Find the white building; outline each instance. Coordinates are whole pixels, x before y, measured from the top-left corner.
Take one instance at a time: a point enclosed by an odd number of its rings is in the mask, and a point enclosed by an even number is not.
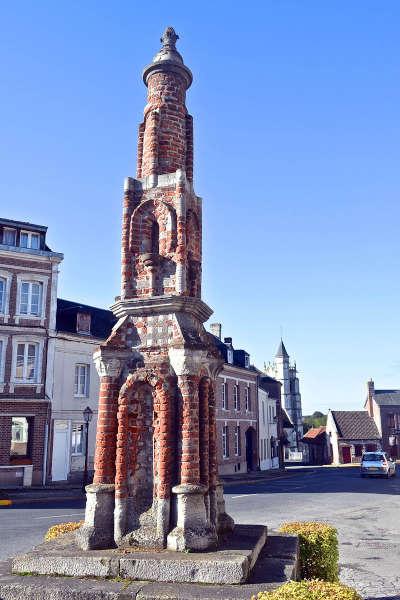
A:
[[[85,457],[86,439],[83,412],[87,406],[93,411],[93,418],[89,426],[88,453],[89,472],[93,470],[99,389],[99,378],[93,360],[93,354],[97,346],[108,337],[116,319],[110,311],[64,300],[57,299],[57,321],[55,341],[54,382],[52,409],[52,446],[51,481],[82,481]]]
[[[286,449],[286,454],[302,452],[302,447],[303,427],[301,397],[299,386],[299,379],[297,375],[297,371],[296,364],[290,365],[289,356],[281,339],[274,361],[266,366],[266,373],[281,382],[282,386],[282,391],[281,395],[282,401],[282,405],[285,409],[294,427],[290,432],[288,438],[290,444]]]
[[[259,413],[259,465],[261,470],[266,470],[279,468],[279,447],[278,424],[279,398],[277,398],[277,388],[281,386],[276,380],[266,376],[259,377],[258,397]]]

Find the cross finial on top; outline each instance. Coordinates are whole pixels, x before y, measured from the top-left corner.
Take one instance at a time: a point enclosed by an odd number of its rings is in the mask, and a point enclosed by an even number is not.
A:
[[[169,47],[175,49],[175,46],[176,42],[179,38],[179,37],[176,33],[173,27],[169,26],[165,30],[160,40],[163,45],[163,47]]]

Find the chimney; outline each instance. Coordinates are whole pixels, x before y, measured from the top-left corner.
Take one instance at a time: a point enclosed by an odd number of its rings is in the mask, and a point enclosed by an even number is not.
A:
[[[222,324],[220,323],[213,323],[211,324],[210,325],[210,329],[211,333],[219,339],[221,340],[222,330]]]
[[[374,417],[373,404],[374,394],[375,390],[374,386],[374,382],[371,378],[367,383],[368,396],[367,397],[367,409],[370,416],[370,417]]]
[[[232,337],[226,337],[224,338],[224,342],[227,346],[228,345],[232,346]]]

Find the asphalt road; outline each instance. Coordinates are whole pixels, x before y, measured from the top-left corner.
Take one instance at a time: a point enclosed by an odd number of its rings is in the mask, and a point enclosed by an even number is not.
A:
[[[310,520],[328,521],[338,528],[340,544],[341,580],[357,588],[367,600],[400,600],[400,570],[399,566],[400,550],[400,475],[389,480],[379,479],[361,479],[355,468],[319,468],[289,471],[288,477],[250,484],[235,484],[226,488],[226,508],[238,523],[263,523],[276,530],[283,521]],[[81,520],[84,515],[84,502],[80,500],[68,500],[14,505],[9,508],[0,508],[0,560],[24,551],[41,542],[46,529],[56,523]]]

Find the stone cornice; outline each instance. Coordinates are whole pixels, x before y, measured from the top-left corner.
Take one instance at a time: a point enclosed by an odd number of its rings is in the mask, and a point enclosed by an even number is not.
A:
[[[188,313],[203,323],[208,320],[213,313],[212,309],[200,299],[191,297],[181,296],[156,296],[148,298],[120,300],[110,307],[113,313],[119,318],[129,315],[136,316],[147,316],[172,313]]]

